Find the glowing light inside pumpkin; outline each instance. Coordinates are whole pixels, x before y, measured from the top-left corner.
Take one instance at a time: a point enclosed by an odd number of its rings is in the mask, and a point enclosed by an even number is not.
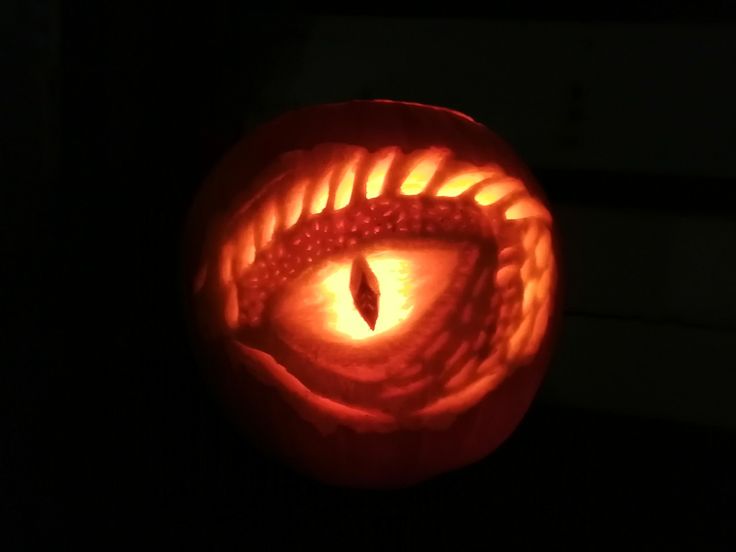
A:
[[[269,201],[266,205],[262,213],[262,222],[260,226],[262,233],[260,237],[260,241],[261,247],[269,243],[273,236],[277,221],[276,216],[276,208],[273,202]]]
[[[347,206],[350,202],[352,192],[356,173],[356,166],[359,159],[356,157],[346,170],[341,179],[336,190],[334,204],[334,209],[337,210],[341,209]]]
[[[475,196],[475,201],[481,205],[486,206],[491,205],[499,201],[512,192],[521,191],[525,189],[521,182],[513,178],[509,178],[498,182],[491,183],[481,188]]]
[[[236,242],[236,247],[234,253],[234,263],[231,270],[236,278],[245,268],[253,262],[255,255],[255,248],[253,231],[252,227],[248,225],[240,229]]]
[[[515,220],[525,218],[536,217],[551,223],[551,216],[545,207],[538,201],[533,198],[527,197],[520,200],[506,210],[505,215],[507,220]]]
[[[391,166],[396,155],[397,151],[392,148],[383,152],[379,156],[366,180],[366,198],[371,199],[377,197],[382,193],[387,173]]]
[[[318,183],[313,193],[310,208],[310,214],[316,214],[321,213],[326,208],[328,200],[331,172],[328,172]]]
[[[429,247],[416,248],[409,245],[380,246],[364,252],[365,258],[379,282],[380,290],[378,313],[375,329],[371,329],[355,306],[350,287],[350,279],[353,257],[343,257],[335,261],[329,261],[309,275],[306,280],[298,282],[294,285],[277,316],[286,327],[319,333],[322,338],[330,337],[334,340],[364,341],[376,338],[409,325],[427,311],[447,287],[458,262],[459,254],[457,250],[449,246],[429,243]]]
[[[494,173],[491,171],[472,171],[463,173],[451,178],[438,189],[436,195],[442,197],[457,197],[479,182],[492,177]]]
[[[299,219],[302,213],[304,199],[308,182],[306,179],[302,179],[292,189],[285,201],[285,212],[284,223],[287,228],[293,226]]]
[[[381,284],[381,295],[379,301],[379,316],[377,320],[375,330],[371,330],[355,307],[353,297],[350,292],[350,271],[351,265],[344,263],[333,268],[321,283],[322,292],[326,294],[334,329],[354,339],[363,339],[386,332],[404,321],[413,309],[411,289],[412,285],[409,261],[397,257],[385,256],[378,258],[374,257],[367,260]]]
[[[439,149],[430,149],[425,152],[416,165],[409,173],[401,184],[400,188],[402,195],[416,195],[422,193],[432,179],[443,159],[447,155],[446,151]]]

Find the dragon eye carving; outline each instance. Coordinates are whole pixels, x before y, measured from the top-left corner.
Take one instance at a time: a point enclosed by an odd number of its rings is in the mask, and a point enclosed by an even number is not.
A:
[[[292,463],[324,479],[354,484],[403,484],[478,459],[499,444],[514,428],[535,392],[544,367],[548,329],[555,306],[557,278],[552,217],[530,176],[502,143],[482,126],[459,114],[430,106],[374,101],[315,107],[279,119],[236,148],[209,182],[195,208],[193,293],[196,318],[209,349],[220,353],[219,362],[246,387],[276,391],[271,402],[283,402],[282,415],[293,419],[281,429],[273,418],[267,425],[282,448],[302,444]],[[436,444],[430,458],[407,467],[404,441],[420,434]],[[347,438],[366,463],[342,464],[330,456],[330,448]],[[469,423],[478,434],[478,443],[466,445]],[[459,438],[467,449],[451,452],[449,447]]]

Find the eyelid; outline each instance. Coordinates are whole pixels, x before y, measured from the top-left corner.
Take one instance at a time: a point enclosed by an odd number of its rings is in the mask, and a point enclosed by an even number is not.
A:
[[[281,190],[240,214],[242,218],[253,221],[255,256],[266,247],[273,233],[291,228],[305,217],[342,209],[355,200],[359,191],[368,200],[397,192],[401,195],[426,195],[436,197],[457,197],[465,193],[473,193],[476,187],[481,186],[472,199],[481,207],[491,206],[513,191],[526,191],[525,185],[520,180],[505,176],[503,170],[495,164],[478,168],[454,160],[452,153],[445,148],[432,147],[405,155],[397,147],[389,147],[370,154],[364,148],[353,146],[346,148],[347,153],[336,160],[327,158],[321,163],[315,162],[314,167],[324,167],[324,162],[332,164],[327,170],[317,174],[310,174],[310,165],[305,164],[304,157],[285,155],[285,159],[294,159],[303,175],[292,184],[280,173],[276,180],[264,184],[266,189],[272,184]],[[507,218],[534,216],[549,220],[548,214],[531,203],[518,205],[507,212]],[[253,263],[250,252],[235,272],[240,273]],[[406,165],[400,182],[395,181],[394,169],[401,164]],[[367,164],[361,172],[357,167],[362,163]]]

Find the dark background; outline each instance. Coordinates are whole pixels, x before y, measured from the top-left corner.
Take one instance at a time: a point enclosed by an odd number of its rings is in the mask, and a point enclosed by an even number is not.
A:
[[[79,538],[103,536],[102,549],[131,537],[147,548],[153,536],[168,548],[213,549],[226,542],[244,548],[264,538],[270,543],[416,548],[500,545],[597,548],[621,538],[628,548],[726,549],[735,546],[736,456],[736,223],[733,216],[736,131],[736,20],[726,4],[670,2],[636,8],[591,6],[582,11],[557,4],[540,9],[518,3],[447,13],[433,7],[424,12],[374,4],[361,13],[251,13],[243,2],[183,4],[93,4],[32,1],[2,4],[3,60],[9,63],[3,85],[2,198],[4,309],[0,475],[6,550],[46,545],[66,549]],[[181,231],[192,196],[212,165],[245,130],[291,107],[328,101],[377,97],[434,103],[466,112],[507,138],[535,172],[548,193],[563,238],[566,287],[565,323],[557,352],[537,401],[515,435],[492,456],[472,467],[400,492],[358,492],[325,487],[297,476],[255,452],[232,425],[204,384],[189,345],[178,280]]]

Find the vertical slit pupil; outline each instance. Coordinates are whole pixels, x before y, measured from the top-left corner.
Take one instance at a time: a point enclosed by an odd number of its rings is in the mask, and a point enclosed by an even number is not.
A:
[[[378,279],[363,255],[358,255],[354,260],[351,267],[350,288],[354,303],[356,308],[371,329],[374,330],[378,315],[378,306],[380,294]]]

